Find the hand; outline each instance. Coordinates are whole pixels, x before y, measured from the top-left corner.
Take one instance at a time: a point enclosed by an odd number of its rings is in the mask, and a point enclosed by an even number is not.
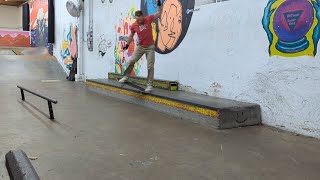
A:
[[[124,47],[123,48],[124,51],[128,49],[129,45],[128,44]]]
[[[270,19],[272,14],[275,10],[276,9],[271,9],[271,7],[275,1],[278,1],[276,0],[269,0],[268,4],[267,5],[264,10],[264,15],[262,21],[262,23],[263,27],[267,34],[270,45],[272,44],[273,36],[273,35],[270,30],[269,28],[270,24]]]
[[[318,44],[320,37],[320,24],[318,21],[318,23],[314,29],[313,36],[312,35],[314,46],[314,53],[313,51],[314,56],[316,55],[317,51]],[[320,0],[312,0],[312,5],[313,3],[314,8],[316,11],[316,17],[318,20],[319,22],[320,18]]]

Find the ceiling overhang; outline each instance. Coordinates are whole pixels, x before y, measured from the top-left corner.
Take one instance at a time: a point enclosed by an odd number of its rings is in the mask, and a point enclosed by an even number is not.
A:
[[[16,6],[20,6],[29,0],[0,0],[0,5]]]

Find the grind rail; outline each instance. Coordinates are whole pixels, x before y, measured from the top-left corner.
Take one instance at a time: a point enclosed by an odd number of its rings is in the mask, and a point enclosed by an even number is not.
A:
[[[53,109],[52,107],[52,103],[57,104],[58,102],[58,101],[44,96],[30,90],[20,86],[16,86],[20,89],[21,93],[22,100],[25,101],[25,98],[24,91],[30,92],[29,93],[39,97],[48,101],[48,106],[50,117],[50,119],[54,119]]]

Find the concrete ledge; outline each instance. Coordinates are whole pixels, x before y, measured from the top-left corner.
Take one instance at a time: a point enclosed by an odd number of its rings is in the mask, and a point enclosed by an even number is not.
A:
[[[178,91],[170,91],[158,89],[155,89],[152,93],[144,95],[140,94],[139,91],[127,86],[121,88],[119,83],[109,80],[87,80],[86,84],[90,87],[90,89],[96,92],[121,99],[126,101],[144,106],[153,109],[170,114],[202,124],[222,129],[262,124],[261,123],[260,105],[255,104],[240,102],[227,99],[217,98]]]
[[[13,151],[9,151],[5,156],[6,160],[6,164],[11,180],[40,180],[40,179],[34,168],[31,163],[25,152],[21,150],[17,150]]]
[[[173,91],[177,91],[178,89],[178,85],[179,83],[175,81],[171,81],[165,80],[155,79],[153,83],[153,86],[157,88],[169,90]],[[142,77],[134,76],[136,77],[130,76],[129,77],[128,81],[136,84],[146,86],[146,78]],[[113,80],[120,79],[124,76],[123,75],[114,73],[108,73],[108,79],[109,79]]]

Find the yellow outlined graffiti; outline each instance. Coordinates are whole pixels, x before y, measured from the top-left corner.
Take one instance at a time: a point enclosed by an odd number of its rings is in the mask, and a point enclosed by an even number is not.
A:
[[[262,23],[265,30],[268,36],[269,42],[269,52],[270,56],[282,56],[287,57],[308,56],[315,57],[317,50],[317,46],[319,39],[319,16],[317,15],[320,10],[319,9],[318,2],[313,0],[269,0],[269,2],[265,9],[263,18]]]

